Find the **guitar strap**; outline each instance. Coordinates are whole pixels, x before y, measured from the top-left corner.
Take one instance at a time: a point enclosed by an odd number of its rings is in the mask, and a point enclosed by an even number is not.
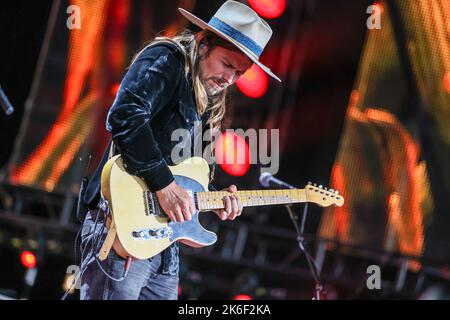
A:
[[[117,230],[116,230],[114,221],[112,218],[108,217],[107,224],[107,226],[109,221],[108,231],[107,235],[99,253],[99,257],[100,261],[104,261],[107,257],[114,243],[117,234]]]
[[[116,238],[117,232],[115,225],[114,220],[111,214],[109,214],[106,219],[106,223],[108,230],[108,232],[99,253],[99,257],[100,261],[104,261],[107,257],[110,251],[113,246],[115,238]],[[109,153],[108,160],[112,158],[114,149],[114,141],[112,141],[111,144],[110,152]],[[102,197],[103,199],[103,194]]]

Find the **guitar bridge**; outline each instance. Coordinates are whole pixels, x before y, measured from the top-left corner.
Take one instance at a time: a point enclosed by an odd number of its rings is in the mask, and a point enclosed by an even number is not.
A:
[[[136,240],[154,240],[166,238],[170,238],[173,234],[173,229],[170,227],[163,227],[159,228],[149,228],[134,230],[132,233],[132,237]]]

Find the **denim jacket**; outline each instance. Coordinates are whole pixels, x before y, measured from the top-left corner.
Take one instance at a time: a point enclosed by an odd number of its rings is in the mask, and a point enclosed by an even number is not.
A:
[[[168,185],[175,179],[167,166],[173,164],[171,157],[172,147],[176,145],[179,141],[171,141],[172,131],[179,128],[187,129],[190,133],[191,139],[191,146],[194,146],[193,136],[194,122],[201,121],[205,124],[207,115],[199,116],[196,109],[194,92],[190,73],[186,78],[184,67],[184,54],[177,45],[168,42],[148,47],[142,52],[131,66],[122,81],[116,97],[107,115],[106,128],[112,135],[115,146],[114,154],[120,153],[123,158],[125,168],[129,173],[140,177],[144,180],[151,191],[157,191]],[[91,209],[97,206],[99,198],[101,169],[107,160],[108,147],[102,160],[88,185],[84,198],[84,203]],[[178,243],[176,242],[163,252],[163,274],[178,275]]]

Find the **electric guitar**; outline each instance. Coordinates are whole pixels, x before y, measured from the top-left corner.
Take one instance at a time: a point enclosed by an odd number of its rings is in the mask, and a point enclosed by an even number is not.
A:
[[[196,210],[190,221],[180,222],[172,222],[159,206],[156,194],[149,191],[145,183],[141,178],[128,174],[124,168],[122,157],[118,155],[111,158],[105,165],[102,172],[101,181],[102,198],[107,201],[111,215],[108,224],[108,228],[115,227],[113,247],[117,254],[124,258],[131,257],[139,259],[147,259],[156,255],[171,245],[176,240],[192,247],[204,247],[215,243],[217,239],[216,234],[203,228],[199,222],[199,213],[224,207],[222,198],[229,193],[225,191],[208,192],[209,172],[208,163],[203,158],[197,157],[187,159],[181,163],[170,168],[177,184],[186,190],[193,198]],[[315,203],[323,207],[333,205],[342,206],[345,198],[331,190],[309,184],[303,189],[251,190],[236,192],[241,202],[244,207],[308,202]]]

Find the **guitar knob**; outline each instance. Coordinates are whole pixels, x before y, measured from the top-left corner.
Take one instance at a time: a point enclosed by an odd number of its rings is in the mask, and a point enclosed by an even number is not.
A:
[[[319,188],[322,189],[324,187],[321,185],[319,185]]]
[[[149,235],[154,237],[158,236],[158,234],[157,230],[149,230]]]
[[[145,235],[146,234],[142,231],[133,231],[132,233],[133,237],[138,238],[143,238]]]
[[[329,189],[330,192],[334,193],[334,189]]]
[[[335,192],[335,194],[339,194],[339,192],[337,190],[333,192]]]
[[[316,183],[312,184],[315,186],[313,187],[317,187],[317,184]]]
[[[308,185],[312,185],[312,182],[310,181],[309,180]]]

